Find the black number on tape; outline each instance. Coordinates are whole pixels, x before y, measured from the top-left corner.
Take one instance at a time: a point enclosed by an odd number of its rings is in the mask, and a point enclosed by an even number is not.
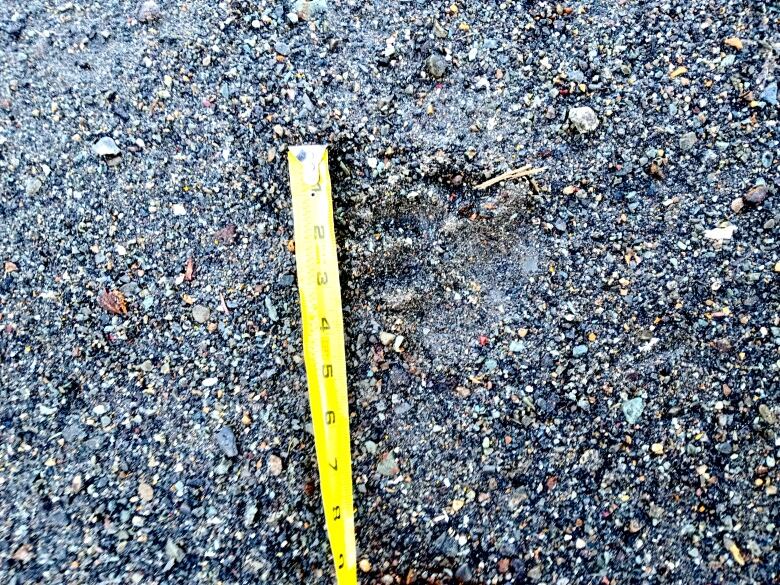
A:
[[[344,556],[343,554],[339,554],[338,557],[339,564],[338,565],[338,569],[342,569],[344,567],[345,563]]]
[[[325,231],[324,226],[319,225],[315,225],[314,228],[314,238],[317,239],[324,239],[325,237]]]
[[[324,317],[322,317],[321,320],[321,328],[320,326],[321,331],[325,331],[330,329],[330,326],[328,320]]]
[[[341,518],[340,507],[341,506],[334,506],[333,509],[334,516],[333,518],[334,520],[338,520]]]
[[[327,283],[328,281],[328,277],[326,272],[318,272],[317,275],[317,284],[319,285],[323,285]]]
[[[333,370],[332,365],[328,364],[324,365],[323,364],[322,372],[324,377],[326,378],[330,378],[333,374]]]
[[[336,416],[334,411],[327,411],[326,414],[326,422],[328,425],[335,424],[336,420]]]
[[[331,464],[330,462],[329,465],[334,471],[336,471],[338,470],[338,466],[337,459],[334,459],[334,462]]]

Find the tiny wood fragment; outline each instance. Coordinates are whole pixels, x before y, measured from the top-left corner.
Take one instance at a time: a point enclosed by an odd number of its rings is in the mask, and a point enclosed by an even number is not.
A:
[[[515,169],[508,171],[490,179],[476,186],[476,189],[485,189],[501,181],[517,179],[523,177],[529,177],[544,172],[547,168],[532,168],[529,164]]]
[[[111,313],[118,315],[122,314],[123,315],[127,314],[127,308],[124,296],[120,291],[116,290],[110,291],[105,290],[98,296],[98,303],[102,308]]]
[[[236,236],[236,228],[235,224],[230,224],[214,233],[214,237],[219,244],[228,245],[232,244],[235,240]]]
[[[187,260],[185,265],[184,280],[188,282],[192,281],[194,277],[194,269],[195,271],[194,259],[190,256]]]

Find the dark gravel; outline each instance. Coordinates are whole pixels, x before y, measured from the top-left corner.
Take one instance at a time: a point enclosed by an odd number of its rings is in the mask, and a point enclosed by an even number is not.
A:
[[[332,583],[332,571],[320,502],[302,359],[286,160],[287,144],[329,143],[348,347],[358,553],[362,583],[762,583],[780,580],[777,550],[780,362],[780,137],[777,95],[780,13],[777,2],[712,0],[475,2],[318,0],[311,2],[229,1],[7,0],[0,15],[0,346],[4,363],[0,373],[0,583]],[[477,191],[474,185],[525,163],[546,172]]]

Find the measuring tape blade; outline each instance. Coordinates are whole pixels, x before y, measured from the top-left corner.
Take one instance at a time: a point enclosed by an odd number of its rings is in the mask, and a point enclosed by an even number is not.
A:
[[[347,384],[341,300],[329,172],[326,146],[292,146],[288,153],[294,225],[294,237],[298,284],[302,318],[303,344],[316,451],[326,523],[339,585],[357,585]]]

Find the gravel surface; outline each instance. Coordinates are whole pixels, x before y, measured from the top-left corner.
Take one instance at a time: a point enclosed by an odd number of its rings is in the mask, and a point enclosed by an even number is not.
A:
[[[777,96],[780,8],[776,2],[752,0],[449,2],[413,0],[359,1],[5,0],[0,18],[0,261],[0,389],[0,582],[9,584],[332,583],[332,570],[321,508],[302,358],[286,159],[287,144],[329,143],[347,333],[359,570],[362,584],[468,583],[774,583],[780,580],[778,484],[780,359],[780,134]],[[478,190],[475,185],[526,163],[545,172]]]

